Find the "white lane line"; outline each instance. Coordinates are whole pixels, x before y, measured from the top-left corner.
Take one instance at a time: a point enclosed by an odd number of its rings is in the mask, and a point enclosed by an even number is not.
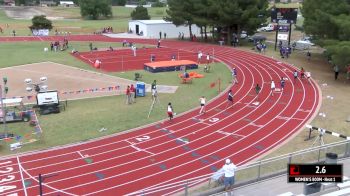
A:
[[[310,110],[299,109],[298,111],[301,112],[310,112]]]
[[[82,152],[78,151],[76,152],[83,158],[85,158],[85,156],[80,153]]]
[[[23,187],[23,189],[25,196],[29,195],[27,194],[27,190],[25,184],[23,175],[22,171],[22,167],[18,156],[17,157],[17,161],[20,172],[21,179]]]
[[[234,133],[231,133],[223,131],[218,130],[218,131],[215,132],[228,136],[232,135],[233,136],[246,137],[243,135],[238,134]]]
[[[253,122],[251,123],[250,124],[250,125],[255,126],[259,128],[265,127],[263,126],[265,125],[260,125],[256,124]]]
[[[184,143],[188,144],[190,142],[181,138],[177,138],[176,140],[178,140]]]
[[[138,151],[142,151],[148,153],[152,155],[155,155],[155,153],[153,153],[144,149],[139,148],[133,145],[130,145],[131,147]]]
[[[278,116],[276,116],[276,119],[287,120],[295,120],[304,121],[305,119],[296,118],[292,117]]]

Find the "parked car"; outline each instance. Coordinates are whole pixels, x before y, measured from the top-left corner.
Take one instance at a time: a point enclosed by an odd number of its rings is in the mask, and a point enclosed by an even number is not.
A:
[[[273,24],[269,23],[271,24],[266,25],[268,26],[264,26],[262,27],[257,29],[258,32],[268,32],[273,31],[277,29],[277,25]]]
[[[242,39],[246,39],[248,36],[247,32],[246,31],[242,31],[240,35],[241,40]]]
[[[250,42],[265,41],[266,40],[266,36],[261,34],[255,34],[251,36],[248,36],[248,41]]]
[[[25,122],[29,121],[31,116],[31,112],[27,110],[23,104],[22,99],[23,98],[11,98],[7,99],[3,99],[4,104],[6,104],[5,113],[6,114],[5,117],[6,122],[12,122],[25,121]],[[3,123],[4,119],[3,109],[0,106],[0,123]]]

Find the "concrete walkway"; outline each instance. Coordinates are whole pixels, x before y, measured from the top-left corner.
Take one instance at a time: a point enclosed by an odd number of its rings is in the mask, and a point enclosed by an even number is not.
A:
[[[228,193],[224,193],[216,194],[218,196],[224,196],[228,195],[235,196],[274,196],[288,192],[290,192],[296,195],[303,194],[304,190],[304,183],[287,183],[287,175],[281,175],[283,176],[276,177],[272,179],[236,188],[232,192]],[[346,159],[338,162],[339,164],[343,164],[343,175],[349,177],[350,177],[350,159]],[[325,187],[321,186],[321,192],[313,194],[311,196],[317,196],[337,190],[338,190],[335,186],[329,186]]]

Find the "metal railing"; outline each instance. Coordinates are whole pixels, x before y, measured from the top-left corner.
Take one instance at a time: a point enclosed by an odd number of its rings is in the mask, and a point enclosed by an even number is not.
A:
[[[236,187],[244,185],[284,174],[286,174],[288,164],[295,163],[316,163],[326,161],[326,153],[334,153],[338,155],[338,160],[350,156],[350,141],[347,140],[310,148],[279,156],[258,161],[239,166],[236,172],[235,183]],[[129,194],[130,195],[179,195],[208,195],[217,193],[223,191],[224,187],[219,181],[212,180],[214,173],[203,175],[192,178],[167,184],[161,186],[151,187]]]

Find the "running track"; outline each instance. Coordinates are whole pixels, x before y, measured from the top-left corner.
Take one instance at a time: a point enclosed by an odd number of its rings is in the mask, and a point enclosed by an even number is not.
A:
[[[206,181],[211,174],[222,166],[226,158],[231,158],[236,164],[241,165],[262,155],[282,143],[294,134],[313,118],[320,105],[320,90],[314,81],[310,82],[298,80],[293,84],[292,72],[294,68],[288,65],[258,54],[240,51],[229,47],[223,47],[203,44],[171,41],[163,41],[161,46],[195,52],[199,50],[211,53],[214,49],[216,59],[230,66],[235,65],[238,70],[239,84],[231,87],[234,93],[234,105],[226,110],[226,93],[221,94],[207,104],[207,114],[198,117],[198,108],[176,117],[172,123],[164,121],[136,129],[131,132],[84,143],[4,158],[0,162],[0,194],[13,196],[22,195],[38,195],[38,186],[37,177],[40,172],[45,176],[43,190],[45,195],[148,195],[170,195],[183,190],[184,181],[194,185]],[[280,76],[287,77],[285,92],[270,96],[270,82],[272,78],[279,88]],[[123,41],[100,36],[69,36],[69,41]],[[1,36],[0,41],[52,41],[64,38],[58,37],[48,37],[42,38],[28,37],[6,38]],[[259,106],[254,105],[255,97],[253,88],[257,83],[262,84]],[[155,44],[156,40],[133,40],[133,42]]]

